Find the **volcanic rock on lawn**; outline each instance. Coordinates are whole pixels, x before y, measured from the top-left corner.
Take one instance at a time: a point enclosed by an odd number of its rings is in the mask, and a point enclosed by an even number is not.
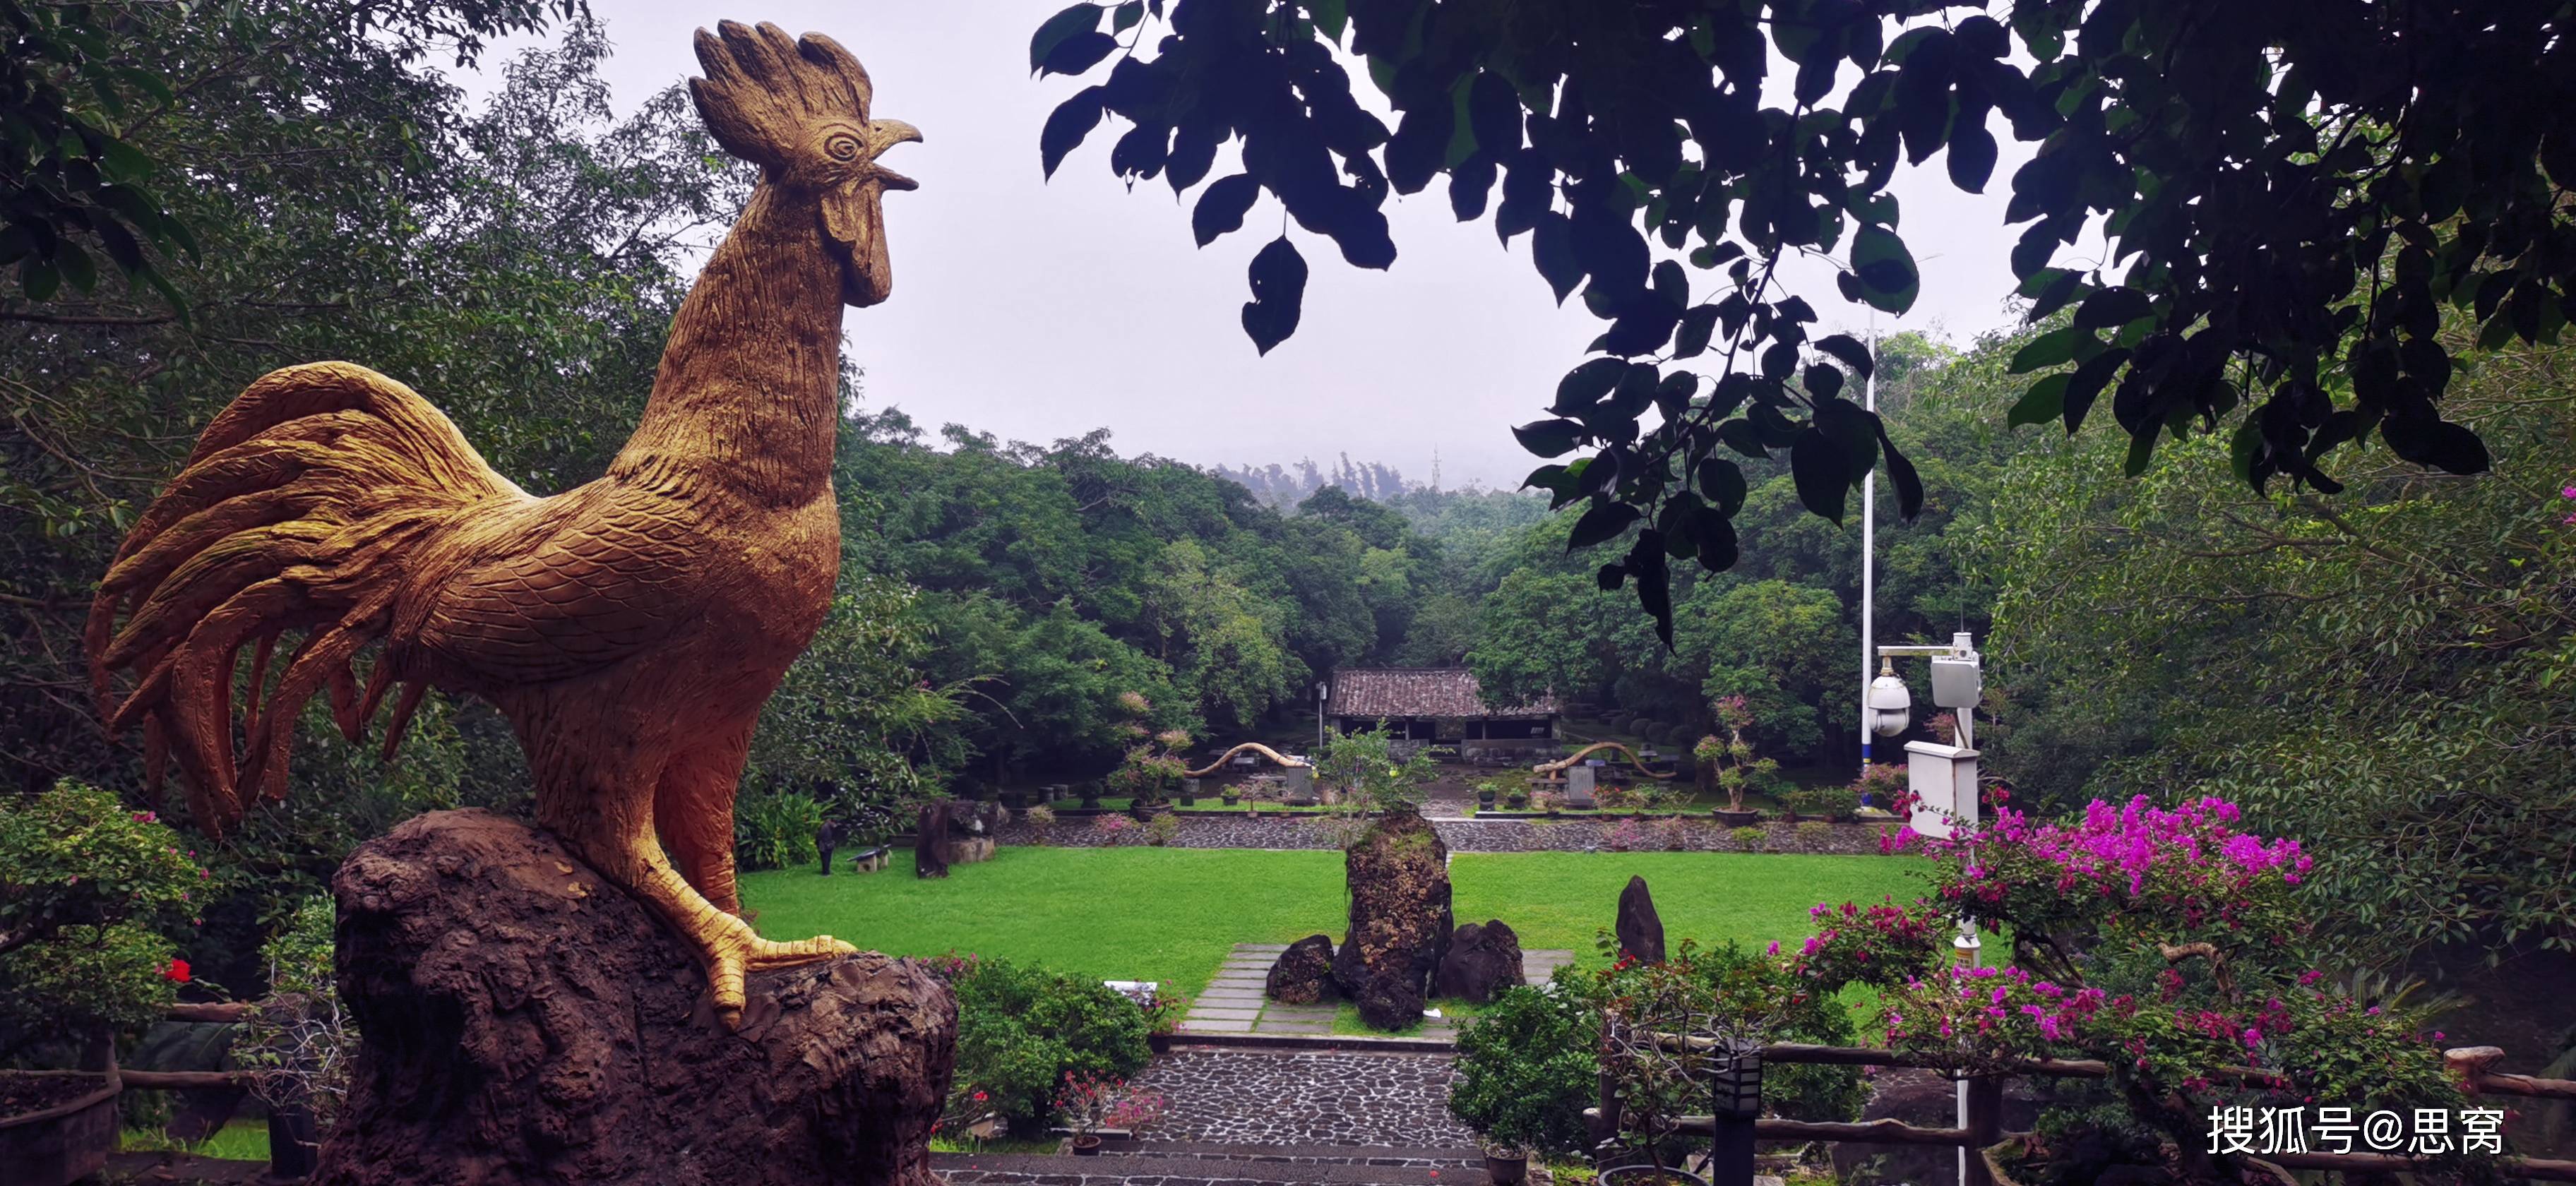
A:
[[[1482,1004],[1491,1002],[1502,990],[1524,983],[1525,973],[1522,952],[1514,930],[1497,919],[1483,924],[1469,923],[1456,927],[1439,968],[1435,995]]]
[[[428,1182],[523,1186],[605,1183],[680,1186],[934,1186],[927,1142],[952,1078],[957,1022],[953,997],[920,963],[867,953],[749,975],[742,1028],[730,1032],[714,1017],[697,957],[653,916],[547,834],[487,811],[424,814],[357,848],[336,876],[340,989],[363,1033],[344,1114],[324,1146],[313,1186],[384,1186]]]
[[[1286,1004],[1314,1004],[1337,995],[1333,980],[1334,948],[1328,935],[1318,934],[1298,940],[1282,952],[1266,978],[1266,995],[1271,999]]]
[[[1355,1003],[1365,1023],[1377,1029],[1398,1029],[1418,1023],[1452,931],[1451,886],[1446,871],[1447,849],[1435,830],[1414,811],[1396,810],[1376,821],[1362,839],[1346,851],[1347,890],[1350,903],[1346,936],[1335,956],[1334,977],[1341,992]]]
[[[1662,963],[1665,958],[1664,930],[1643,877],[1633,876],[1620,895],[1614,928],[1620,951],[1639,963]]]

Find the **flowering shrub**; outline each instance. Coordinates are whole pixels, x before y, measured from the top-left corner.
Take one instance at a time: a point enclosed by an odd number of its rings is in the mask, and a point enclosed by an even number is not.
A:
[[[1644,846],[1646,839],[1646,831],[1644,826],[1636,821],[1623,819],[1612,824],[1603,831],[1602,844],[1615,851],[1632,851]]]
[[[1906,767],[1888,763],[1873,763],[1866,767],[1850,788],[1855,799],[1886,810],[1903,800],[1907,793],[1909,772]]]
[[[2007,807],[1975,834],[1936,840],[1901,828],[1892,840],[1896,846],[1918,845],[1942,864],[1936,882],[1938,896],[1963,915],[1989,925],[2009,924],[2027,932],[2053,933],[2100,928],[2127,935],[2214,937],[2259,944],[2283,943],[2308,929],[2290,899],[2313,862],[2291,838],[2266,841],[2237,830],[2238,809],[2222,799],[2204,798],[2167,810],[2140,795],[2119,809],[2096,800],[2073,822],[2039,822]]]
[[[1056,1091],[1068,1076],[1123,1076],[1141,1070],[1150,1056],[1148,1037],[1153,1023],[1136,1002],[1097,981],[1001,959],[966,957],[953,966],[950,981],[959,1009],[955,1080],[989,1095],[989,1110],[1007,1118],[1025,1135],[1053,1111]]]
[[[2419,1011],[2357,1002],[2295,959],[2310,929],[2298,894],[2313,862],[2296,841],[2243,833],[2234,804],[2205,797],[2167,808],[2140,797],[2118,807],[2097,801],[2071,819],[2042,822],[2006,808],[1985,828],[1942,841],[1900,832],[1900,842],[1931,855],[1939,904],[1987,926],[2009,926],[2015,940],[2011,967],[1925,970],[1884,992],[1882,1021],[1889,1043],[1917,1057],[1967,1072],[1995,1071],[2029,1058],[2092,1058],[2109,1065],[2111,1089],[2133,1120],[2180,1150],[2186,1177],[2223,1177],[2201,1129],[2213,1107],[2316,1104],[2400,1111],[2460,1103]]]
[[[179,836],[151,812],[127,810],[108,792],[66,780],[44,793],[0,811],[0,985],[0,1056],[47,1038],[137,1032],[159,1018],[191,972],[162,931],[192,924],[209,870],[197,864]]]
[[[1140,829],[1140,825],[1128,816],[1112,814],[1095,817],[1093,827],[1105,845],[1116,845],[1128,843]]]
[[[1143,833],[1146,840],[1152,846],[1166,846],[1176,839],[1180,831],[1180,819],[1168,812],[1155,815],[1143,825]]]
[[[1137,1088],[1118,1077],[1068,1072],[1055,1098],[1056,1111],[1067,1127],[1078,1133],[1090,1134],[1106,1130],[1136,1131],[1160,1119],[1169,1106],[1164,1096]]]
[[[1920,901],[1902,906],[1889,899],[1866,908],[1847,901],[1837,906],[1818,904],[1809,912],[1820,928],[1790,960],[1793,975],[1831,991],[1851,983],[1891,986],[1929,971],[1935,963],[1945,958],[1952,924],[1935,907]]]
[[[1646,830],[1651,834],[1651,846],[1668,851],[1683,851],[1689,848],[1692,835],[1692,826],[1685,820],[1677,816],[1658,820],[1648,825]]]

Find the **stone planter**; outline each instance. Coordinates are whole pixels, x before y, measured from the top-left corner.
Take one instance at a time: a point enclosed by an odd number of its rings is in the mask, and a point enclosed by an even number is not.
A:
[[[1071,1149],[1074,1156],[1096,1156],[1101,1152],[1102,1139],[1099,1135],[1085,1133],[1071,1137]]]
[[[1484,1152],[1484,1162],[1489,1181],[1496,1186],[1517,1186],[1527,1179],[1527,1151],[1515,1148],[1487,1148]]]
[[[1477,801],[1480,808],[1489,810],[1495,807],[1497,800],[1496,794],[1490,791],[1479,791]]]
[[[1761,813],[1753,810],[1730,810],[1721,808],[1712,810],[1711,816],[1722,827],[1731,828],[1757,826],[1761,821]]]
[[[71,1096],[62,1102],[16,1115],[0,1116],[0,1166],[9,1167],[8,1181],[15,1186],[63,1186],[98,1173],[118,1147],[119,1133],[116,1100],[122,1086],[114,1070],[103,1073],[0,1071],[0,1087],[33,1089],[39,1081],[49,1085],[70,1081],[74,1086],[56,1089]]]

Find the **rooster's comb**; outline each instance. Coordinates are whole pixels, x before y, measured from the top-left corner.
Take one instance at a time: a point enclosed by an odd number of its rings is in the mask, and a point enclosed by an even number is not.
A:
[[[867,121],[873,90],[865,69],[850,52],[827,36],[811,33],[793,39],[775,24],[765,22],[755,27],[724,20],[714,33],[698,30],[693,44],[706,78],[690,80],[690,93],[711,134],[731,153],[758,164],[773,164],[811,121],[829,117]]]

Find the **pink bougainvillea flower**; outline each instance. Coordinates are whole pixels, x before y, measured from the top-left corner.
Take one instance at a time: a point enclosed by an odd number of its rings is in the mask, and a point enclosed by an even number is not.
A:
[[[184,984],[190,982],[192,977],[190,965],[183,959],[174,958],[164,973],[165,978],[174,983]]]

